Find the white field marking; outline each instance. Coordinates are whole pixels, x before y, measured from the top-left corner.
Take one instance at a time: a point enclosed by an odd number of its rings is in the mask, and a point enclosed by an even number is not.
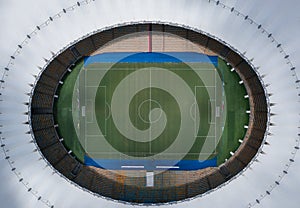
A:
[[[175,169],[179,169],[179,166],[156,166],[157,169],[172,169],[170,168]]]
[[[142,168],[143,170],[144,166],[137,166],[139,165],[133,166],[131,166],[127,165],[129,166],[123,165],[125,166],[121,166],[121,168],[125,168],[136,169],[141,169]]]
[[[216,112],[215,110],[216,114],[216,117],[220,117],[220,106],[216,106]]]
[[[86,106],[83,106],[81,107],[82,117],[84,117],[86,116]]]

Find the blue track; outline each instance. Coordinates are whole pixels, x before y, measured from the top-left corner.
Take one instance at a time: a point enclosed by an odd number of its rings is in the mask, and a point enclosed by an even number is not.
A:
[[[98,63],[210,63],[217,66],[218,62],[218,56],[209,56],[204,54],[193,52],[168,52],[164,53],[150,52],[142,52],[138,53],[124,52],[118,52],[116,53],[105,53],[87,57],[84,58],[84,66],[88,66],[89,64]]]

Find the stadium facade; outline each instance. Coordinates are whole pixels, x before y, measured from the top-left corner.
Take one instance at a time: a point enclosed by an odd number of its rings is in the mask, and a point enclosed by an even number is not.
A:
[[[262,130],[257,129],[255,136],[261,138],[260,143],[249,144],[241,141],[242,145],[249,147],[246,153],[251,155],[245,164],[239,155],[241,151],[231,152],[233,158],[239,158],[237,162],[242,163],[242,167],[232,175],[227,165],[218,169],[218,174],[228,179],[221,182],[215,174],[212,179],[217,185],[208,184],[210,191],[188,195],[174,199],[151,201],[152,205],[166,207],[171,206],[165,202],[169,202],[176,207],[188,206],[245,207],[261,206],[266,207],[295,207],[299,200],[297,196],[299,178],[297,174],[299,167],[298,157],[299,141],[299,79],[297,75],[297,57],[299,53],[296,38],[300,28],[294,27],[292,23],[300,19],[291,11],[297,11],[298,3],[283,5],[279,2],[233,2],[211,1],[165,1],[160,3],[153,1],[111,1],[87,1],[74,2],[71,6],[66,2],[51,2],[37,13],[27,14],[27,8],[33,5],[29,2],[21,6],[15,1],[3,7],[2,16],[8,19],[5,24],[6,33],[1,35],[1,53],[5,58],[1,62],[3,76],[1,80],[1,147],[3,155],[1,162],[1,199],[7,207],[78,207],[86,206],[93,207],[131,207],[130,200],[118,200],[121,198],[108,196],[111,200],[81,184],[83,180],[73,179],[81,170],[78,165],[73,165],[70,178],[65,173],[66,163],[58,165],[61,161],[59,154],[52,149],[43,150],[44,144],[40,144],[34,131],[37,124],[33,123],[32,115],[48,113],[46,97],[34,107],[32,99],[37,88],[36,81],[48,66],[68,48],[73,57],[86,55],[78,44],[83,43],[90,36],[99,32],[123,26],[140,25],[167,25],[185,29],[207,35],[212,40],[205,42],[203,46],[226,57],[224,47],[230,48],[238,56],[228,57],[228,62],[235,67],[245,85],[257,90],[260,86],[256,87],[246,82],[253,74],[247,74],[244,69],[250,68],[254,70],[263,90],[249,94],[250,106],[255,100],[252,94],[261,96],[263,93],[265,104],[257,104],[257,115],[261,116],[263,111],[267,113],[267,117],[257,117],[252,114],[252,118],[264,126]],[[219,46],[213,40],[221,41],[224,46]],[[20,14],[16,17],[12,17],[13,10]],[[46,156],[56,154],[53,160]],[[252,127],[251,121],[245,128]],[[109,190],[110,185],[103,182]],[[159,192],[153,191],[153,197]],[[53,128],[57,128],[56,124],[52,123]],[[36,123],[45,121],[37,119]],[[252,151],[254,145],[257,152]],[[39,19],[34,16],[45,17]],[[66,66],[65,70],[72,69]],[[267,104],[267,108],[261,107]]]

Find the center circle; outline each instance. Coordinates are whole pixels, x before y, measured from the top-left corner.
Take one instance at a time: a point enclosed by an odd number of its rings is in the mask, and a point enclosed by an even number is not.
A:
[[[139,105],[138,110],[138,114],[142,121],[144,121],[146,123],[156,123],[161,117],[163,112],[162,109],[161,111],[162,107],[156,100],[150,99],[148,99],[144,101]],[[151,110],[151,106],[150,105],[150,109],[151,111],[149,113],[149,120],[144,119],[141,112],[141,108],[147,103],[145,102],[150,102],[151,104],[151,102],[155,103],[155,104],[160,107],[157,107]]]

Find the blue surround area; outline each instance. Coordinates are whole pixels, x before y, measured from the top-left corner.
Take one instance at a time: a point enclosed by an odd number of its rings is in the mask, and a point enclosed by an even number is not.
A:
[[[84,159],[85,160],[85,164],[89,166],[93,166],[105,169],[114,170],[133,170],[132,168],[124,168],[124,166],[145,166],[142,168],[134,168],[134,170],[162,170],[164,169],[158,168],[156,167],[159,166],[178,166],[173,168],[169,168],[167,169],[174,170],[195,170],[202,169],[208,167],[216,167],[217,165],[217,157],[213,158],[213,159],[201,161],[195,160],[182,160],[178,161],[170,160],[150,160],[152,159],[147,160],[143,159],[139,160],[130,160],[108,159],[93,159],[86,155]]]

